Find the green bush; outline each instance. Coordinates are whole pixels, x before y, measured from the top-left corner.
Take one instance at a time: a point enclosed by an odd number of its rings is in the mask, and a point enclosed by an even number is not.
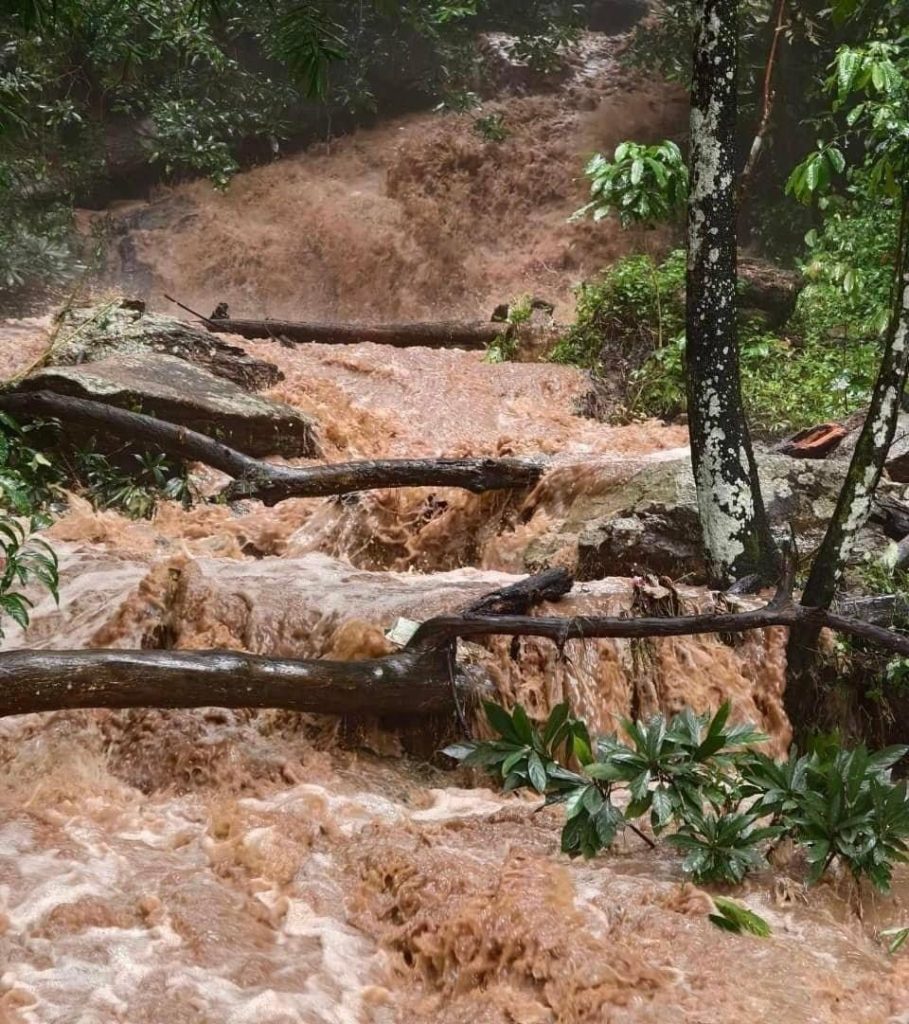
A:
[[[550,359],[555,362],[595,369],[599,367],[601,355],[605,345],[631,360],[657,352],[672,342],[684,328],[685,254],[676,250],[659,265],[648,255],[634,255],[623,258],[606,271],[599,281],[581,284],[577,290],[576,320],[552,351]]]
[[[668,221],[681,214],[685,205],[688,189],[688,172],[684,157],[675,142],[665,141],[655,145],[646,145],[627,140],[617,145],[612,161],[599,153],[593,156],[584,170],[590,181],[591,200],[575,214],[573,219],[579,219],[590,214],[595,222],[613,213],[617,215],[623,228],[635,223],[652,224]]]
[[[740,883],[748,871],[765,863],[766,842],[788,836],[806,852],[810,882],[817,882],[836,861],[846,867],[858,883],[864,878],[881,891],[889,890],[894,863],[909,860],[909,798],[905,783],[892,783],[889,771],[909,750],[905,745],[870,754],[863,746],[848,751],[837,745],[819,745],[812,753],[780,762],[749,748],[767,739],[748,725],[730,725],[728,702],[713,716],[684,711],[667,721],[661,714],[645,722],[622,721],[624,736],[591,737],[584,721],[571,717],[566,704],[556,706],[540,730],[520,705],[510,714],[497,704],[486,702],[487,718],[499,739],[457,744],[444,752],[468,765],[482,766],[502,779],[505,791],[529,788],[566,808],[560,848],[569,855],[591,857],[608,847],[626,827],[649,841],[639,827],[646,816],[654,837],[671,828],[667,842],[684,852],[683,869],[699,882]]]
[[[24,628],[28,625],[32,601],[18,588],[27,586],[32,579],[37,580],[57,599],[59,582],[57,558],[52,548],[36,534],[50,523],[44,511],[54,494],[59,473],[48,459],[28,443],[33,432],[42,429],[43,425],[24,427],[0,412],[0,639],[3,635],[3,618],[7,616]]]
[[[867,403],[880,355],[880,337],[887,318],[894,210],[859,200],[831,214],[820,231],[809,233],[803,269],[808,282],[800,294],[792,320],[778,333],[770,332],[762,321],[742,316],[739,325],[743,396],[753,430],[759,436],[783,435],[813,424],[847,416]],[[684,312],[685,254],[676,250],[659,265],[647,255],[631,255],[616,262],[598,281],[582,284],[577,291],[576,320],[551,352],[551,360],[614,375],[626,367],[622,408],[617,410],[617,417],[652,416],[672,418],[686,410]]]

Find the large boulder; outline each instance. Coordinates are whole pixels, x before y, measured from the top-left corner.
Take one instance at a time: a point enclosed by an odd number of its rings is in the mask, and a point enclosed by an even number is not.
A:
[[[61,366],[103,360],[116,355],[138,355],[149,352],[161,353],[186,360],[249,390],[271,387],[284,378],[277,365],[248,355],[243,348],[228,343],[204,330],[175,317],[147,312],[142,301],[126,299],[92,306],[68,308],[59,316],[53,350],[53,362]]]
[[[312,421],[289,406],[250,394],[238,386],[182,359],[146,351],[73,366],[49,366],[27,377],[20,386],[26,390],[44,390],[101,402],[144,413],[199,431],[253,456],[272,455],[318,457],[320,453]]]
[[[529,568],[568,562],[582,580],[647,572],[700,581],[706,577],[694,482],[688,452],[683,450],[673,456],[624,462],[621,474],[605,467],[599,478],[590,480],[575,495],[556,529],[543,534],[528,547],[525,560]],[[811,551],[820,543],[832,512],[847,469],[841,461],[806,462],[775,453],[765,452],[757,454],[762,491],[772,526],[780,533],[793,528],[801,551]],[[879,548],[885,541],[870,527],[860,539],[859,549]],[[557,473],[571,473],[572,466],[551,473],[550,489],[558,490]]]

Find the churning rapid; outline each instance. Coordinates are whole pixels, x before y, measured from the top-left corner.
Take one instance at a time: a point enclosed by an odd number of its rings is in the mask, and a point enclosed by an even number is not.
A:
[[[493,791],[468,770],[444,771],[430,758],[446,729],[363,718],[355,723],[283,711],[67,711],[0,720],[0,1024],[394,1024],[654,1024],[659,1021],[895,1024],[909,1020],[909,959],[888,959],[874,936],[879,929],[908,922],[909,878],[898,871],[895,897],[858,919],[831,885],[806,888],[772,871],[754,874],[741,895],[774,926],[770,941],[726,934],[709,923],[710,897],[685,879],[676,854],[650,851],[632,836],[592,863],[572,862],[558,852],[562,810]],[[229,338],[285,374],[266,394],[312,417],[327,461],[382,456],[548,454],[552,468],[525,494],[409,489],[263,505],[163,504],[151,521],[131,521],[75,497],[47,535],[62,559],[60,605],[39,596],[27,635],[10,627],[5,647],[225,648],[281,656],[357,659],[391,652],[386,630],[400,617],[418,620],[460,607],[543,563],[575,566],[582,503],[601,507],[645,467],[685,459],[685,428],[652,422],[614,427],[589,416],[591,383],[579,370],[540,363],[487,364],[480,353],[375,346],[282,345]],[[196,183],[122,211],[116,272],[159,304],[163,288],[204,309],[226,298],[238,313],[324,316],[473,315],[523,290],[567,300],[569,282],[634,242],[564,222],[579,200],[578,153],[617,138],[629,126],[605,111],[642,117],[654,100],[646,89],[605,92],[608,47],[597,74],[550,95],[505,100],[528,161],[516,165],[474,138],[459,116],[416,115],[244,175],[221,197]],[[554,644],[531,638],[462,645],[462,660],[538,717],[564,698],[600,732],[615,729],[621,715],[715,706],[728,696],[736,717],[757,722],[780,754],[791,737],[782,708],[783,636],[773,630],[746,636]],[[577,584],[571,596],[536,613],[629,612],[642,599],[665,600],[664,588],[613,577]],[[8,366],[33,360],[44,330],[37,320],[8,328],[23,344]],[[681,587],[676,598],[693,609],[708,600],[703,590]],[[645,125],[661,135],[674,103],[668,100]],[[201,467],[194,475],[203,489],[218,482]]]

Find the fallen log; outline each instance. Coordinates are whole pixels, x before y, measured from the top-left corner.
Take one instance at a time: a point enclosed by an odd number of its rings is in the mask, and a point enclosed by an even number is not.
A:
[[[415,459],[368,460],[302,468],[276,465],[253,458],[199,432],[152,417],[98,402],[45,391],[0,393],[0,409],[17,418],[52,417],[129,440],[154,445],[177,457],[203,463],[235,478],[221,494],[226,500],[257,499],[270,506],[292,497],[322,497],[373,489],[412,487],[460,487],[478,494],[489,490],[528,487],[537,481],[545,468],[541,462],[515,458]]]
[[[503,635],[544,637],[562,645],[570,640],[653,638],[723,633],[730,634],[778,626],[809,625],[858,636],[895,653],[909,657],[909,637],[857,619],[794,603],[788,592],[780,591],[767,605],[753,610],[680,616],[631,618],[590,616],[544,617],[466,613],[436,617],[423,623],[403,650],[381,658],[350,662],[319,660],[275,659],[229,651],[137,651],[115,650],[50,651],[19,650],[0,653],[0,717],[33,712],[78,708],[175,707],[265,707],[322,713],[423,715],[456,709],[459,691],[468,694],[468,684],[457,676],[454,658],[455,639]],[[503,607],[508,607],[511,595],[506,594]]]
[[[277,659],[239,652],[216,650],[203,651],[99,650],[51,651],[16,650],[0,653],[0,717],[61,709],[156,707],[255,707],[335,714],[428,714],[450,710],[458,698],[449,638],[430,650],[406,650],[383,658],[349,662],[314,659]],[[543,600],[556,600],[573,588],[573,578],[565,569],[553,569],[485,595],[465,609],[465,615],[480,610],[493,617],[496,609],[526,611]]]
[[[513,325],[489,321],[459,322],[455,321],[366,324],[335,322],[301,322],[270,319],[259,320],[226,318],[201,319],[202,324],[211,332],[237,335],[249,339],[270,339],[292,343],[351,344],[368,342],[399,347],[414,347],[484,349],[502,335],[509,337],[513,331]]]
[[[375,660],[355,662],[277,659],[222,650],[195,651],[107,650],[48,651],[18,650],[0,653],[0,717],[61,709],[96,708],[182,707],[273,708],[334,714],[432,713],[452,708],[452,688],[444,652],[436,651],[426,656],[402,653]]]

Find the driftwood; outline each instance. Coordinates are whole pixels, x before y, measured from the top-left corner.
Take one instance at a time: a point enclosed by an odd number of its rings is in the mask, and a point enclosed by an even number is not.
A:
[[[368,342],[399,347],[413,347],[483,349],[497,339],[512,332],[512,325],[488,321],[462,322],[452,321],[430,322],[410,322],[383,324],[365,324],[334,322],[301,322],[270,319],[260,320],[225,318],[202,318],[202,322],[209,330],[217,333],[238,335],[248,339],[269,339],[294,343],[350,344]]]
[[[793,603],[787,581],[768,604],[755,610],[682,616],[629,618],[589,616],[557,617],[488,614],[489,608],[508,608],[564,592],[566,578],[530,579],[473,603],[463,614],[434,617],[421,625],[402,652],[376,659],[348,662],[272,658],[226,651],[38,651],[22,650],[0,653],[0,717],[31,712],[76,708],[173,707],[266,707],[325,713],[420,715],[454,710],[459,689],[465,693],[467,684],[454,673],[455,639],[503,635],[544,637],[561,645],[570,640],[605,638],[653,638],[722,633],[729,634],[778,626],[826,628],[862,638],[900,655],[909,655],[909,637],[870,623]]]
[[[528,487],[537,481],[545,468],[540,462],[513,458],[417,459],[368,460],[303,468],[280,466],[252,458],[204,434],[146,415],[89,400],[46,392],[15,392],[0,395],[0,409],[18,418],[54,417],[68,423],[89,427],[128,440],[154,445],[182,459],[201,462],[236,478],[222,493],[227,500],[254,498],[270,506],[292,497],[322,497],[372,489],[425,486],[430,487],[460,487],[479,494],[489,490]]]

